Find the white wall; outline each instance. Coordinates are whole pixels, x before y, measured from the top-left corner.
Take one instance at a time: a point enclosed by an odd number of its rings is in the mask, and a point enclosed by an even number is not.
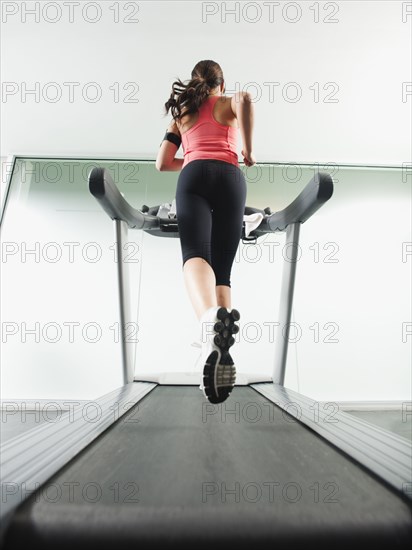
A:
[[[83,2],[80,7],[74,2],[13,2],[2,2],[2,34],[3,124],[1,154],[72,155],[94,156],[105,155],[139,158],[154,158],[169,118],[163,118],[163,108],[175,76],[185,81],[199,59],[214,59],[222,65],[229,96],[238,89],[249,90],[256,100],[255,149],[257,160],[264,161],[328,162],[371,164],[399,164],[409,160],[411,144],[410,130],[411,94],[402,97],[402,83],[411,82],[410,17],[401,14],[410,8],[410,3],[397,1],[289,2],[185,2]],[[81,94],[94,81],[103,96],[96,102],[88,102]],[[75,82],[74,100],[70,103],[68,82]],[[38,97],[24,94],[24,89],[34,89],[38,85]],[[294,102],[296,89],[289,83],[296,83],[302,97]],[[119,86],[120,99],[115,102],[113,86]],[[24,13],[38,4],[36,15]],[[62,93],[60,100],[53,102],[56,93]],[[117,6],[119,22],[115,22],[116,13],[113,6]],[[125,102],[130,94],[135,102]]]

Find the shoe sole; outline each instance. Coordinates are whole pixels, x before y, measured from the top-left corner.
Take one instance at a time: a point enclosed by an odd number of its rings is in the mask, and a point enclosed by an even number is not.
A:
[[[214,337],[214,343],[220,352],[220,361],[218,361],[219,353],[215,350],[210,354],[205,364],[203,371],[203,392],[206,398],[212,403],[220,403],[226,400],[229,396],[234,386],[236,379],[236,371],[233,360],[229,352],[229,348],[236,342],[232,335],[239,331],[239,327],[234,323],[240,319],[239,311],[234,309],[230,312],[222,306],[217,312],[217,320],[214,326],[214,330],[216,333]]]

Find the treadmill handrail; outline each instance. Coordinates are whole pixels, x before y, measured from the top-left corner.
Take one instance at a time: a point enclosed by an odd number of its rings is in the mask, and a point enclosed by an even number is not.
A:
[[[107,168],[97,168],[92,169],[89,178],[89,190],[112,220],[116,219],[125,221],[131,229],[143,229],[164,236],[170,236],[171,232],[178,234],[177,218],[167,219],[145,213],[132,207],[122,195],[113,180]],[[284,231],[293,223],[303,223],[313,215],[323,204],[329,200],[333,193],[333,179],[329,173],[317,172],[297,197],[285,209],[265,216],[260,225],[249,234],[253,236],[259,236],[265,233]],[[167,226],[173,231],[167,232]],[[264,212],[259,209],[255,209]]]
[[[104,168],[94,167],[89,175],[89,190],[112,220],[116,219],[125,221],[131,229],[140,229],[157,228],[161,225],[159,217],[145,214],[138,210],[132,207],[122,195],[113,180],[108,170]]]
[[[333,193],[333,180],[329,173],[318,172],[310,181],[296,198],[285,208],[266,217],[255,231],[257,234],[280,231],[285,231],[289,225],[296,223],[304,223],[308,219],[326,202],[330,199]]]

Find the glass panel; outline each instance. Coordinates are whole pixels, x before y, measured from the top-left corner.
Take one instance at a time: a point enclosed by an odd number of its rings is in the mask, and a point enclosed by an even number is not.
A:
[[[138,172],[137,163],[67,159],[17,159],[14,170],[2,225],[2,315],[3,325],[2,382],[2,398],[86,399],[96,397],[122,385],[120,362],[117,283],[115,266],[113,223],[90,193],[88,187],[88,174],[95,165],[109,168],[126,197],[133,190],[132,199],[142,204],[146,197],[146,179],[144,175],[144,166],[140,167],[143,177]],[[139,260],[141,231],[130,234],[137,263],[130,264],[132,275],[138,283],[140,265]],[[133,298],[136,302],[136,290],[131,289]]]
[[[113,223],[88,191],[87,178],[92,166],[107,167],[127,200],[135,207],[159,205],[174,199],[179,172],[157,172],[153,162],[120,160],[17,159],[3,222],[2,240],[3,398],[93,398],[121,385],[121,362],[118,338],[118,296],[113,246],[114,242]],[[410,336],[411,224],[410,191],[401,168],[321,167],[321,171],[330,172],[335,182],[334,196],[300,228],[300,245],[285,386],[321,401],[410,400]],[[198,323],[184,288],[179,239],[154,237],[142,231],[129,230],[130,256],[131,306],[138,327],[135,370],[142,377],[158,372],[194,372],[199,351],[190,345],[198,336]],[[277,325],[285,233],[276,233],[260,238],[257,245],[240,243],[232,271],[232,305],[241,312],[240,329],[233,351],[238,373],[271,375],[276,341],[282,328]],[[247,205],[277,211],[289,205],[312,178],[317,166],[258,165],[250,168],[242,167],[248,182]]]

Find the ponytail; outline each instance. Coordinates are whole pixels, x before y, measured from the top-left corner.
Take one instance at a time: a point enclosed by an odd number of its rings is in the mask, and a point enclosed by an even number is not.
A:
[[[184,108],[184,115],[189,114],[193,114],[197,112],[203,102],[209,94],[210,87],[204,78],[199,76],[195,76],[186,84],[182,83],[180,79],[174,82],[172,86],[172,91],[168,100],[165,104],[165,115],[167,115],[170,109],[173,119],[180,120],[183,116],[182,112]]]
[[[179,79],[172,84],[172,91],[168,100],[165,104],[165,117],[170,110],[174,120],[180,120],[184,115],[197,113],[200,107],[209,94],[210,90],[215,88],[224,82],[223,73],[219,64],[212,60],[202,60],[197,63],[193,69],[191,74],[191,78],[186,85]]]

